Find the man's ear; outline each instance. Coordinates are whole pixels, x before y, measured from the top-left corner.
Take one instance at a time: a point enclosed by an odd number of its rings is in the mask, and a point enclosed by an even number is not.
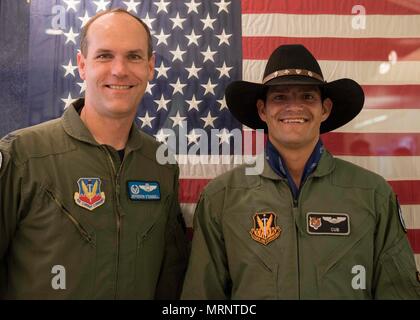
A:
[[[82,80],[86,80],[85,77],[85,59],[84,55],[80,52],[78,52],[77,55],[77,60],[78,70],[80,77]]]
[[[256,105],[260,119],[265,122],[267,122],[266,120],[267,118],[265,104],[263,100],[262,99],[258,99]]]
[[[326,98],[322,103],[322,121],[325,121],[329,116],[331,112],[333,105],[333,104],[330,98]]]
[[[155,69],[154,71],[155,65],[155,58],[156,60],[154,53],[150,58],[148,62],[149,68],[149,73],[148,80],[150,81],[154,79],[154,75]]]

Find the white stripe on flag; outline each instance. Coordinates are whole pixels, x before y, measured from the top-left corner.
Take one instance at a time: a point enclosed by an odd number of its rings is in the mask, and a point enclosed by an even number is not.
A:
[[[420,109],[363,109],[352,121],[334,131],[337,132],[369,133],[420,133],[420,127],[419,123],[420,115]]]
[[[352,21],[356,22],[361,16],[351,15],[349,11],[349,15],[310,15],[288,14],[242,14],[242,24],[243,36],[260,36],[264,37],[271,36],[304,37],[324,37],[357,38],[392,38],[396,37],[401,38],[420,37],[420,29],[419,27],[420,15],[365,15],[366,24],[364,29],[358,28],[354,28]]]
[[[376,156],[337,156],[337,157],[355,164],[377,173],[389,181],[398,180],[420,180],[420,157],[416,156],[388,156],[384,157]]]
[[[420,229],[420,205],[401,205],[401,208],[405,224],[408,229]]]
[[[319,62],[326,81],[331,81],[342,78],[350,78],[362,85],[388,85],[420,84],[420,61],[399,61],[394,64],[380,61],[349,61],[327,60],[320,60]],[[264,70],[266,64],[266,60],[243,60],[243,79],[246,81],[261,83]]]

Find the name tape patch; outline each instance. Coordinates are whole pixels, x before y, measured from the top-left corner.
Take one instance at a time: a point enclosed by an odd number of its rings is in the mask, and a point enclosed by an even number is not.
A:
[[[127,184],[128,189],[128,193],[130,200],[136,201],[147,200],[160,200],[161,196],[160,191],[160,187],[159,182],[155,181],[128,181]]]
[[[307,233],[314,235],[350,235],[350,220],[348,214],[340,213],[323,213],[307,212]]]

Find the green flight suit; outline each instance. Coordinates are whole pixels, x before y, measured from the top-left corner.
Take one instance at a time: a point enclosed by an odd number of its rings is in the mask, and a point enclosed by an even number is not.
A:
[[[82,122],[77,112],[84,104],[82,99],[65,111],[61,118],[15,132],[0,140],[2,159],[0,170],[0,297],[10,299],[143,299],[166,298],[173,299],[179,297],[188,257],[185,228],[178,201],[178,166],[171,164],[160,165],[156,160],[156,151],[158,144],[154,139],[139,131],[133,123],[122,163],[117,151],[111,147],[97,143]],[[129,181],[136,181],[134,192],[141,193],[139,186],[151,189],[150,184],[154,186],[154,200],[139,200],[130,195]],[[94,187],[87,187],[90,178]]]
[[[420,284],[417,279],[414,258],[404,229],[400,223],[395,195],[384,179],[376,174],[334,157],[325,150],[317,167],[301,188],[298,202],[294,201],[286,179],[277,175],[266,161],[262,175],[245,175],[244,166],[240,166],[210,182],[201,195],[194,217],[194,233],[191,255],[181,299],[375,299],[420,299]],[[324,219],[330,221],[331,226],[348,223],[347,227],[343,226],[343,232],[334,233],[337,228],[331,227],[327,233],[316,232],[317,227],[327,223]],[[274,218],[257,221],[256,216],[263,217],[261,213]],[[313,221],[308,218],[318,213],[319,218]],[[345,221],[338,223],[336,214]]]

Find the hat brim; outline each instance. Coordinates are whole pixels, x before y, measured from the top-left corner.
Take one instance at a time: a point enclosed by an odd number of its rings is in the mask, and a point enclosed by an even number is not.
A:
[[[290,77],[278,78],[269,81],[266,85],[244,81],[236,81],[229,84],[226,89],[225,96],[227,106],[235,118],[242,123],[247,126],[254,129],[263,129],[266,133],[268,129],[265,122],[260,119],[256,105],[257,99],[264,99],[265,90],[268,86],[279,85],[317,85],[323,88],[324,97],[332,99],[333,105],[330,115],[325,121],[321,123],[320,132],[322,134],[336,129],[347,123],[357,116],[363,108],[364,100],[364,94],[363,90],[359,84],[353,80],[344,78],[327,83],[322,82],[318,80],[300,76],[288,76]]]

